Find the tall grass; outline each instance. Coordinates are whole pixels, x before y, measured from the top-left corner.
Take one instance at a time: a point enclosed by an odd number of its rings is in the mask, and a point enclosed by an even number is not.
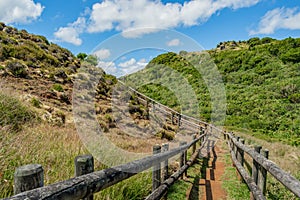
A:
[[[31,122],[38,117],[36,115],[34,112],[27,108],[27,106],[22,104],[17,98],[8,95],[2,92],[0,92],[0,128],[6,127],[5,128],[7,129],[18,130],[20,129],[22,124],[24,124],[28,122]]]
[[[12,97],[7,93],[0,93],[0,122],[1,120],[0,133],[0,198],[8,197],[13,195],[13,182],[15,169],[23,165],[37,163],[42,165],[44,169],[44,184],[48,185],[74,177],[74,159],[76,156],[89,153],[83,145],[76,131],[74,124],[66,124],[63,126],[55,126],[41,121],[37,121],[37,115],[29,104],[25,104],[14,97]],[[147,172],[135,176],[127,180],[121,182],[96,194],[94,199],[142,199],[150,193],[151,189],[151,173]],[[100,170],[106,167],[95,159],[95,170]]]

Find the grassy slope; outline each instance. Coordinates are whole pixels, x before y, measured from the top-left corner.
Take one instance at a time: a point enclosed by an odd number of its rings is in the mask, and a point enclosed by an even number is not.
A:
[[[81,62],[67,50],[47,41],[46,37],[29,34],[24,30],[18,30],[0,23],[0,147],[0,199],[13,195],[13,176],[16,167],[32,163],[41,163],[45,172],[45,185],[68,179],[74,176],[74,159],[77,155],[89,153],[80,140],[72,120],[72,107],[71,102],[74,77],[81,66]],[[149,173],[144,173],[101,192],[95,199],[141,199],[148,194],[151,186]],[[110,115],[109,111],[110,105],[109,95],[111,87],[115,82],[115,77],[104,74],[97,86],[96,103],[97,112],[101,125],[108,126],[106,121],[102,121],[103,115]],[[119,135],[114,142],[131,147],[142,146],[138,143],[129,145],[129,138],[126,137],[127,145]],[[95,160],[95,171],[105,167]],[[150,143],[142,147],[149,148]],[[127,184],[131,181],[135,184]]]
[[[300,39],[287,38],[281,41],[274,40],[270,38],[254,38],[240,43],[234,42],[221,43],[225,47],[225,51],[218,48],[214,50],[208,51],[222,76],[226,91],[227,103],[226,120],[225,125],[229,128],[237,130],[244,129],[249,130],[257,136],[269,140],[283,141],[293,145],[300,145],[300,123],[299,119],[300,111]],[[187,79],[197,96],[201,118],[206,121],[210,121],[211,108],[210,95],[202,76],[195,69],[191,63],[187,62],[186,58],[193,61],[193,53],[181,52],[181,56],[173,53],[168,53],[160,55],[152,60],[146,68],[146,69],[129,76],[126,80],[138,80],[141,74],[146,74],[150,77],[155,76],[155,70],[161,72],[163,68],[170,68],[178,72]],[[174,96],[170,95],[170,91],[162,94],[163,90],[153,90],[151,85],[144,85],[139,89],[144,93],[162,102],[171,107],[180,108],[178,101],[173,101]],[[164,81],[170,80],[170,75],[164,72],[159,75],[165,77]]]

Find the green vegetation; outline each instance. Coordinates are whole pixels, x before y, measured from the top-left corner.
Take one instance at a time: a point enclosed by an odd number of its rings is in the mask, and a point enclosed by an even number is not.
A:
[[[59,92],[63,92],[64,90],[61,84],[54,84],[52,87],[52,89]]]
[[[8,61],[7,65],[6,66],[7,71],[11,73],[13,76],[21,78],[26,78],[28,75],[27,66],[20,62],[16,61]]]
[[[37,118],[36,114],[32,111],[25,105],[21,103],[18,99],[7,95],[3,93],[0,93],[0,128],[3,127],[8,126],[9,129],[16,130],[20,130],[22,126],[23,125],[27,123],[31,122]]]
[[[74,70],[79,67],[80,62],[70,51],[50,42],[43,36],[36,35],[30,34],[24,30],[18,30],[15,28],[6,25],[0,22],[0,65],[6,66],[6,71],[11,72],[13,76],[25,78],[28,74],[28,70],[30,72],[41,69],[45,69],[48,71],[54,70],[56,68],[61,67],[70,68]]]
[[[79,53],[76,57],[83,61],[84,59],[85,61],[85,59],[88,55],[85,53]]]
[[[281,141],[293,145],[300,145],[300,120],[298,116],[300,115],[300,39],[288,38],[280,41],[270,38],[253,38],[246,41],[232,41],[220,43],[217,49],[208,51],[212,61],[216,64],[224,82],[226,91],[227,105],[225,126],[249,130],[258,137],[269,140]],[[129,76],[125,79],[133,82],[137,81],[143,77],[150,77],[151,80],[162,80],[158,83],[144,85],[138,89],[147,95],[168,106],[178,109],[182,109],[183,104],[176,99],[170,90],[171,87],[164,88],[165,82],[172,82],[172,73],[164,69],[169,68],[177,72],[186,79],[196,95],[200,114],[199,118],[210,123],[212,113],[211,94],[208,89],[206,82],[213,79],[207,72],[206,65],[201,65],[201,75],[194,65],[199,57],[203,56],[203,61],[207,64],[205,53],[190,53],[182,51],[179,55],[171,52],[160,55],[155,58],[147,65],[145,69]],[[206,78],[205,82],[202,78]]]
[[[31,103],[34,107],[39,108],[41,107],[41,103],[38,99],[34,98],[32,98],[31,101]]]
[[[225,162],[225,172],[222,178],[222,186],[226,191],[228,200],[229,199],[236,200],[240,200],[249,199],[250,195],[249,190],[246,184],[241,182],[238,177],[238,173],[235,167],[233,166],[232,165],[231,157],[229,153],[227,153],[224,158]],[[228,147],[223,147],[226,148]]]

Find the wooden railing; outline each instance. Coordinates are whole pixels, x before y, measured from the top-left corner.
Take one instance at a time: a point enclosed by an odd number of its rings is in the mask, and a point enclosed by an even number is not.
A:
[[[32,165],[19,168],[20,172],[15,172],[15,193],[20,193],[7,199],[89,199],[93,199],[93,194],[146,170],[153,167],[152,186],[152,192],[146,199],[148,200],[159,199],[165,195],[168,189],[177,179],[183,175],[192,164],[197,157],[202,146],[205,138],[212,133],[223,134],[228,143],[228,145],[233,162],[243,180],[247,185],[250,191],[250,195],[251,199],[264,200],[266,192],[267,174],[269,173],[300,199],[300,181],[288,173],[281,169],[274,163],[268,159],[268,150],[261,151],[261,147],[258,146],[252,149],[244,145],[244,140],[220,129],[211,124],[202,121],[182,114],[160,103],[129,87],[129,90],[135,93],[141,102],[148,106],[153,106],[153,112],[159,111],[169,115],[170,119],[179,126],[184,123],[194,128],[199,137],[193,136],[192,142],[188,143],[181,143],[179,147],[169,150],[167,145],[153,147],[153,155],[142,159],[99,171],[93,172],[93,164],[91,156],[77,157],[75,160],[76,166],[76,177],[68,180],[43,187],[43,170],[41,165]],[[180,153],[180,169],[175,173],[169,177],[168,174],[168,159]],[[191,146],[193,154],[189,160],[187,160],[187,151]],[[252,160],[252,167],[245,159],[245,152]],[[246,165],[251,169],[251,174],[243,167]],[[196,143],[200,141],[200,146],[196,151]]]
[[[233,162],[239,173],[247,185],[250,190],[251,194],[251,199],[264,200],[265,198],[266,192],[267,174],[270,174],[295,195],[300,198],[300,181],[298,180],[290,174],[278,167],[275,163],[268,159],[268,150],[261,151],[262,147],[260,146],[256,146],[252,149],[246,146],[243,139],[236,137],[231,133],[223,132],[225,140],[226,138],[227,140]],[[251,176],[248,170],[244,168],[244,165],[247,164],[249,169],[251,166],[245,159],[245,152],[252,160]]]
[[[20,199],[92,199],[92,195],[102,190],[128,178],[153,167],[153,191],[155,191],[154,196],[158,194],[157,190],[162,191],[159,196],[163,195],[168,187],[183,174],[196,158],[200,150],[196,150],[196,143],[203,143],[207,133],[203,133],[202,135],[195,136],[194,134],[193,139],[190,143],[181,143],[179,147],[173,149],[168,151],[165,149],[163,152],[159,153],[157,146],[153,149],[155,153],[154,155],[135,161],[99,171],[93,172],[92,165],[91,156],[76,157],[76,163],[81,166],[76,166],[76,171],[81,171],[76,174],[88,173],[74,178],[43,187],[43,171],[40,165],[29,165],[18,168],[15,174],[17,179],[15,179],[15,192],[20,193],[7,199],[15,200]],[[163,173],[163,183],[161,186],[161,176],[160,167],[161,163],[168,163],[168,159],[177,155],[180,154],[180,170],[169,178],[167,171]],[[187,160],[187,150],[192,146],[193,155],[190,160]],[[152,194],[147,198],[152,200]],[[35,189],[31,187],[40,187]],[[164,189],[160,189],[163,185]],[[26,190],[31,189],[33,190],[26,191]],[[168,164],[164,167],[167,168]]]

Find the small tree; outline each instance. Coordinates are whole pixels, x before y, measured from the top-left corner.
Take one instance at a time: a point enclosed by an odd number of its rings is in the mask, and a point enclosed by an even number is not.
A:
[[[88,55],[86,59],[84,60],[87,62],[95,66],[97,66],[98,62],[98,60],[96,56],[94,55]]]
[[[87,56],[87,54],[85,53],[79,53],[77,56],[77,58],[83,61]]]

